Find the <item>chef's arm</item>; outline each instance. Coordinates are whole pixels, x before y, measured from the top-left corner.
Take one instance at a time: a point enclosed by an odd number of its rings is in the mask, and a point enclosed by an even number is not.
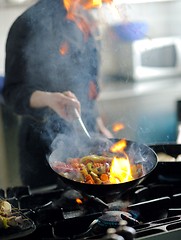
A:
[[[97,117],[97,124],[99,132],[103,135],[108,138],[113,138],[113,134],[106,128],[101,117]]]
[[[74,108],[76,108],[80,114],[80,103],[76,97],[72,92],[68,91],[62,93],[58,92],[47,92],[38,90],[33,92],[30,98],[30,107],[35,108],[41,108],[48,107],[54,111],[61,117],[67,121],[71,121],[72,120],[76,117],[74,112]]]

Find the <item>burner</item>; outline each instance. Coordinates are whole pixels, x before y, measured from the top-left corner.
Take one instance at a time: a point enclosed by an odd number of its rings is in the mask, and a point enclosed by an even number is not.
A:
[[[63,208],[65,212],[66,211],[71,211],[80,209],[83,202],[83,197],[78,191],[74,190],[70,189],[72,190],[68,190],[63,193],[62,193],[61,197],[54,202],[54,204],[56,207]]]
[[[113,228],[111,227],[115,228],[118,227],[121,220],[122,220],[121,215],[124,214],[122,215],[127,215],[128,217],[131,216],[130,214],[125,212],[119,211],[107,211],[107,212],[102,215],[102,216],[98,218],[98,220],[97,224],[102,227],[109,228]]]
[[[120,223],[123,222],[128,222],[122,219],[127,219],[133,221],[132,218],[131,214],[126,212],[120,211],[107,211],[99,217],[90,224],[88,231],[87,231],[84,233],[77,236],[76,235],[76,239],[93,239],[96,237],[97,240],[99,236],[100,237],[101,237],[105,236],[108,230],[108,229],[113,228],[117,229],[116,228],[120,227]]]

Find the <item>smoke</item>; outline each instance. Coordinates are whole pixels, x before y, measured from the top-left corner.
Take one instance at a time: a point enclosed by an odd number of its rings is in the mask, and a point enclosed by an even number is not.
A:
[[[95,120],[97,113],[94,112],[95,108],[95,101],[88,98],[90,79],[94,82],[98,90],[97,81],[100,63],[100,49],[97,50],[98,44],[92,36],[86,42],[80,30],[75,25],[72,21],[66,20],[66,12],[63,5],[63,1],[57,0],[40,0],[36,5],[26,12],[26,17],[28,20],[27,26],[26,43],[24,49],[24,56],[27,68],[26,72],[26,76],[29,86],[34,89],[36,84],[36,89],[44,91],[57,92],[72,91],[77,97],[81,104],[82,116],[84,122],[89,132],[97,132]],[[41,111],[45,126],[45,127],[50,137],[53,142],[51,147],[53,151],[58,144],[62,152],[67,155],[67,151],[71,155],[79,154],[83,149],[87,149],[87,141],[82,141],[81,137],[75,134],[72,130],[71,124],[66,122],[50,110],[44,109]],[[65,45],[67,49],[66,54],[60,54],[60,47]],[[93,15],[96,19],[95,15],[100,17],[100,11],[94,11]],[[107,15],[104,19],[102,18],[101,23],[106,22]],[[92,32],[97,35],[97,30]],[[95,21],[96,25],[101,22]],[[82,16],[86,17],[85,12]],[[80,146],[82,146],[80,152]],[[109,15],[113,16],[114,14]]]
[[[85,138],[85,136],[82,136],[77,133],[75,133],[71,135],[72,136],[65,134],[58,134],[52,142],[51,146],[52,154],[51,154],[49,159],[48,159],[50,162],[55,160],[58,161],[66,161],[67,159],[72,157],[77,158],[82,157],[86,155],[96,154],[97,155],[102,155],[103,152],[106,151],[108,152],[113,143],[112,141],[97,134],[96,133],[92,135],[92,139]]]
[[[128,147],[127,151],[129,156],[129,159],[135,163],[133,164],[140,164],[144,167],[142,168],[145,175],[146,174],[147,174],[153,170],[156,165],[157,161],[157,158],[154,152],[151,148],[143,144],[139,144],[135,142],[131,141],[132,142],[128,142]]]
[[[86,42],[82,36],[82,34],[72,21],[66,20],[66,12],[63,6],[63,1],[57,0],[40,0],[37,4],[28,10],[22,18],[22,19],[26,19],[25,33],[26,32],[23,50],[24,63],[26,64],[26,80],[30,89],[40,90],[50,92],[57,92],[72,91],[77,97],[81,104],[82,116],[84,120],[85,124],[89,131],[95,131],[95,115],[94,111],[95,105],[95,101],[89,99],[88,97],[90,80],[94,81],[95,85],[98,75],[99,57],[99,53],[96,49],[97,46],[93,37],[89,38]],[[55,137],[55,131],[62,133],[61,129],[64,128],[62,132],[66,134],[65,130],[71,128],[70,124],[65,122],[51,110],[43,109],[41,112],[43,120],[51,138]],[[60,55],[60,48],[65,42],[68,50],[64,55]]]

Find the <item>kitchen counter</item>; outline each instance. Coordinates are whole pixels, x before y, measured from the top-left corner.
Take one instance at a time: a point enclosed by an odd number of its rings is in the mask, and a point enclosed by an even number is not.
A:
[[[159,143],[175,142],[177,137],[177,101],[181,99],[181,78],[170,78],[166,79],[157,79],[143,82],[126,82],[116,79],[107,79],[102,82],[100,96],[98,101],[101,114],[107,127],[112,131],[112,127],[116,122],[120,122],[124,125],[124,129],[120,132],[114,133],[115,137],[128,139],[150,144]]]
[[[176,77],[178,78],[173,78],[157,79],[145,81],[136,82],[132,81],[127,81],[111,78],[113,79],[107,79],[103,81],[101,87],[100,100],[104,100],[120,98],[136,97],[137,96],[155,93],[159,93],[165,91],[169,92],[172,91],[180,91],[181,89],[181,77]]]

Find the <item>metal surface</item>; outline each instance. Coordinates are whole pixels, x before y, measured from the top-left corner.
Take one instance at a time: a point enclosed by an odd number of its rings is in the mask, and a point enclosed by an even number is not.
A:
[[[178,228],[178,229],[168,232],[164,232],[148,236],[144,237],[146,236],[140,238],[136,238],[136,240],[179,240],[181,236],[181,228]]]

